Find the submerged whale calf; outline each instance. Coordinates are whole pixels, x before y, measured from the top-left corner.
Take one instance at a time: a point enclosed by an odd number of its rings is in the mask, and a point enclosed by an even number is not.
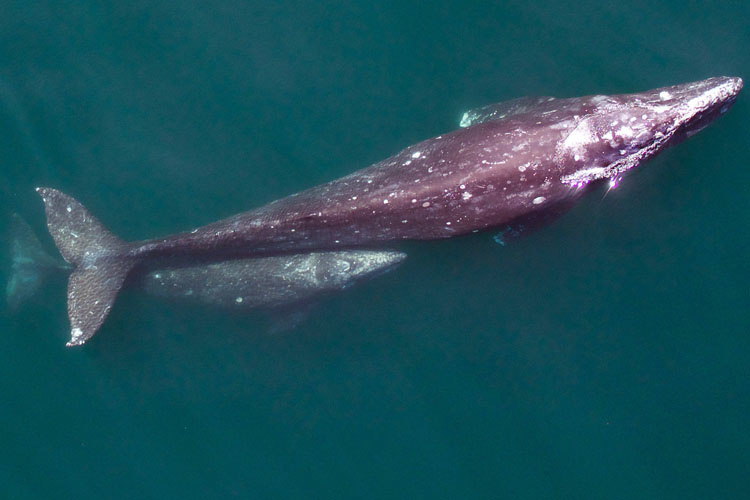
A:
[[[353,250],[315,251],[306,253],[235,259],[155,270],[145,274],[137,280],[137,285],[148,293],[169,298],[174,298],[227,308],[238,309],[273,308],[309,302],[325,294],[344,290],[359,281],[377,276],[394,268],[406,258],[406,254],[398,251]]]
[[[120,287],[132,267],[153,258],[226,258],[233,255],[255,255],[353,247],[400,239],[424,240],[445,238],[521,221],[537,221],[564,210],[598,180],[616,182],[622,174],[669,146],[697,132],[731,107],[743,85],[741,78],[720,77],[631,94],[560,99],[549,98],[516,100],[467,113],[463,128],[418,143],[381,162],[347,176],[276,201],[265,206],[187,232],[129,244],[112,235],[74,199],[52,188],[37,188],[45,204],[48,227],[64,259],[77,267],[69,279],[68,310],[71,323],[71,345],[80,345],[94,334],[108,313]]]
[[[398,251],[353,249],[349,250],[316,251],[307,253],[233,259],[208,263],[196,262],[191,265],[162,267],[158,261],[149,269],[142,269],[131,278],[132,286],[156,296],[237,310],[268,309],[304,305],[325,295],[343,290],[360,281],[374,277],[393,269],[406,258],[406,254]],[[50,273],[70,273],[72,266],[48,256],[31,228],[19,215],[13,214],[10,233],[11,273],[6,288],[6,301],[14,310],[31,297]]]

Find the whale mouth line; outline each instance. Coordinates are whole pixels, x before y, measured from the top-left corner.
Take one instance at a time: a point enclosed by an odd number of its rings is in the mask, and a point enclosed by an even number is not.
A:
[[[679,129],[681,124],[670,127],[669,132],[661,136],[654,139],[650,144],[614,161],[606,166],[598,167],[587,167],[572,174],[566,175],[561,177],[561,182],[570,185],[577,187],[582,187],[591,182],[601,179],[613,179],[617,178],[626,172],[634,168],[644,161],[654,156],[660,151],[666,147],[669,141]]]

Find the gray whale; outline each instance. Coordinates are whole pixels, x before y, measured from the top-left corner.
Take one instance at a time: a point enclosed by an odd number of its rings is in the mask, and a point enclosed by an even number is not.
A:
[[[150,294],[224,308],[247,310],[259,308],[276,308],[307,303],[323,295],[341,291],[360,281],[372,278],[393,269],[406,258],[406,254],[398,251],[353,249],[332,251],[315,251],[306,253],[234,259],[169,268],[160,268],[144,274],[137,280],[137,286]]]
[[[466,114],[462,128],[415,144],[387,159],[339,179],[281,199],[259,208],[190,231],[160,238],[127,244],[110,233],[74,199],[52,188],[37,188],[46,206],[48,227],[64,259],[77,267],[68,281],[68,311],[71,324],[71,345],[80,345],[94,334],[107,315],[119,289],[132,267],[153,259],[204,258],[224,259],[234,256],[263,255],[376,245],[383,242],[405,239],[424,240],[447,238],[521,221],[535,223],[562,212],[600,180],[615,183],[626,172],[671,145],[693,135],[730,108],[743,86],[740,77],[718,77],[700,81],[623,95],[599,95],[567,99],[528,98],[490,106]]]

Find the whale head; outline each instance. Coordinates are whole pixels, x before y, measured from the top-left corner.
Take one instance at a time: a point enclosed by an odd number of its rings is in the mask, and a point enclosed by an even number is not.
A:
[[[608,178],[615,182],[619,176],[669,146],[678,143],[700,131],[731,107],[743,85],[742,79],[735,77],[716,77],[700,81],[659,88],[639,93],[608,96],[592,96],[578,99],[576,104],[582,112],[573,129],[557,146],[556,161],[563,171],[563,182],[580,187],[593,180]]]
[[[343,250],[337,251],[314,253],[310,254],[310,258],[315,260],[313,268],[321,287],[329,287],[335,289],[347,288],[358,281],[372,278],[391,270],[401,263],[407,257],[404,252],[389,250]]]

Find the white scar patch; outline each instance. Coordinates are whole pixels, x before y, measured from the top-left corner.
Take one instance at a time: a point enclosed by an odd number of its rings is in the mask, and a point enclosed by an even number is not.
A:
[[[634,135],[634,131],[628,126],[623,126],[617,131],[617,135],[624,138],[629,138],[633,136]]]
[[[584,120],[573,130],[563,142],[563,146],[567,149],[569,149],[578,154],[584,154],[586,146],[599,141],[595,132],[591,128],[589,122]]]
[[[71,342],[74,343],[76,342],[82,337],[83,333],[81,328],[77,327],[72,329],[71,334]]]

